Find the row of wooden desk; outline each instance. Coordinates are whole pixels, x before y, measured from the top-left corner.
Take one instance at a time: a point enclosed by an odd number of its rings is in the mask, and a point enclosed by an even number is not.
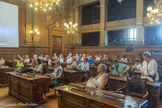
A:
[[[14,72],[10,72],[9,75],[9,83],[10,81],[9,88],[9,94],[15,97],[24,102],[29,102],[40,103],[44,102],[43,94],[51,83],[51,78],[43,75],[36,75],[34,79],[32,78],[28,78],[24,76],[15,74]],[[122,102],[118,102],[117,100],[104,98],[99,96],[92,96],[84,92],[82,93],[80,90],[75,92],[67,90],[67,86],[62,87],[64,88],[55,88],[62,91],[60,92],[59,105],[62,106],[58,108],[64,108],[66,107],[62,107],[63,102],[67,107],[65,108],[70,108],[73,103],[75,107],[74,108],[79,105],[81,105],[80,107],[89,107],[91,108],[94,104],[94,108],[98,108],[103,107],[107,108],[112,107],[112,103],[111,105],[110,102],[114,103],[118,103],[118,105],[116,104],[113,105],[113,107],[120,107],[118,106],[119,104],[121,108],[122,105],[129,105],[127,104]],[[158,107],[160,103],[161,83],[152,83],[148,82],[147,85],[147,89],[149,93],[148,101],[150,101],[146,104],[148,104],[149,108],[158,108]],[[126,78],[121,78],[113,76],[110,76],[109,79],[109,90],[112,91],[116,91],[117,89],[122,87],[125,86],[126,82]],[[75,82],[80,82],[78,77],[78,79],[76,79]],[[142,103],[142,98],[141,100],[137,98],[140,102],[141,105]],[[74,80],[72,80],[67,83],[73,82]],[[91,88],[92,92],[94,92],[94,89]],[[71,72],[71,74],[74,74],[74,72]],[[124,100],[124,102],[126,102],[128,101]],[[72,79],[70,76],[69,79]],[[130,102],[128,102],[128,103],[132,103]],[[70,104],[68,105],[65,104]]]
[[[148,98],[149,102],[148,104],[149,108],[159,108],[159,106],[161,103],[160,94],[161,96],[162,87],[162,83],[160,82],[153,83],[149,82],[147,82],[146,87],[147,90],[149,94]],[[109,79],[109,87],[108,87],[110,91],[115,91],[120,88],[121,88],[126,85],[126,77],[121,77],[111,76],[110,74]]]
[[[5,73],[8,72],[13,72],[14,70],[14,68],[9,67],[5,66],[1,66],[0,69],[0,88],[3,87],[7,87],[8,85],[8,83],[9,79],[7,74]]]
[[[112,92],[108,92],[103,90],[95,89],[96,88],[85,87],[84,89],[76,88],[77,89],[70,87],[72,86],[64,85],[66,86],[61,86],[56,88],[59,94],[58,95],[58,108],[147,108],[148,101],[143,99],[133,97],[129,96],[123,96],[123,97],[119,94],[116,94]],[[120,97],[121,97],[123,98],[119,98]]]

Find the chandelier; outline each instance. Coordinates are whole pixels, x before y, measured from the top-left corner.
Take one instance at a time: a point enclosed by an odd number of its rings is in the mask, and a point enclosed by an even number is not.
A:
[[[52,10],[54,6],[57,6],[59,4],[60,0],[29,0],[29,5],[32,9],[33,7],[35,11],[36,10],[37,12],[37,10],[44,11],[44,12]]]
[[[76,22],[75,24],[71,21],[68,22],[70,23],[64,23],[65,28],[68,34],[71,34],[69,33],[74,34],[75,31],[77,31],[77,28],[78,24]]]
[[[147,8],[147,18],[148,16],[151,20],[151,22],[149,23],[154,24],[152,23],[160,24],[161,23],[162,13],[162,1],[160,0],[154,0],[155,7],[154,5],[154,7],[150,6]]]

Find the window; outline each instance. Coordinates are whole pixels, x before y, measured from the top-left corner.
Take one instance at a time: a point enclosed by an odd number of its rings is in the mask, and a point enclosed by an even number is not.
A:
[[[146,26],[144,29],[144,44],[150,46],[159,46],[160,45],[161,47],[162,43],[162,26],[160,25],[156,25],[158,26]]]
[[[82,25],[86,25],[100,23],[100,2],[98,2],[88,5],[82,7]]]
[[[136,0],[124,0],[120,3],[119,4],[118,0],[108,0],[107,7],[107,14],[108,12],[107,16],[107,20],[108,22],[111,21],[123,20],[125,19],[136,18]]]
[[[128,32],[128,41],[136,41],[136,29],[129,29]]]
[[[83,33],[82,36],[82,46],[99,46],[100,42],[100,32],[94,32],[92,33]]]
[[[108,31],[108,45],[111,46],[133,46],[136,42],[136,29],[134,28],[130,28],[132,29],[124,29],[112,31]]]

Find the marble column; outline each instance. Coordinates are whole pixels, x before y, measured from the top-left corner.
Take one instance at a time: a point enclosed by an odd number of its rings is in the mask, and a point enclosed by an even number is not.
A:
[[[106,33],[105,28],[106,24],[105,26],[106,22],[106,6],[107,0],[100,0],[100,46],[104,46],[105,42],[105,37]]]
[[[143,12],[144,4],[144,0],[136,0],[137,4],[136,2],[136,28],[137,32],[136,35],[137,33],[136,38],[136,46],[142,46],[143,45],[144,35],[143,19]]]

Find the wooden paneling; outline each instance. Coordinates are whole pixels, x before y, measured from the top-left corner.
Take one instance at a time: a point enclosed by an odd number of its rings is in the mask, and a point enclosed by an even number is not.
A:
[[[0,57],[3,56],[7,59],[12,59],[15,54],[26,55],[30,55],[28,56],[32,57],[32,48],[33,50],[32,46],[21,46],[18,48],[0,48]],[[43,55],[48,54],[49,56],[49,47],[47,46],[48,47],[36,46],[35,48],[35,52],[34,50],[35,54],[41,55],[39,54],[45,54]]]
[[[20,8],[19,6],[19,17],[18,15],[19,21],[19,43],[22,44],[26,41],[25,34],[26,36],[26,31],[25,33],[26,29],[26,25],[25,27],[26,23],[26,13],[25,8]]]
[[[39,40],[40,44],[47,44],[48,40],[47,32],[48,32],[47,26],[47,22],[46,15],[41,13],[39,13],[39,23],[38,21],[39,25],[39,29],[40,31]]]

